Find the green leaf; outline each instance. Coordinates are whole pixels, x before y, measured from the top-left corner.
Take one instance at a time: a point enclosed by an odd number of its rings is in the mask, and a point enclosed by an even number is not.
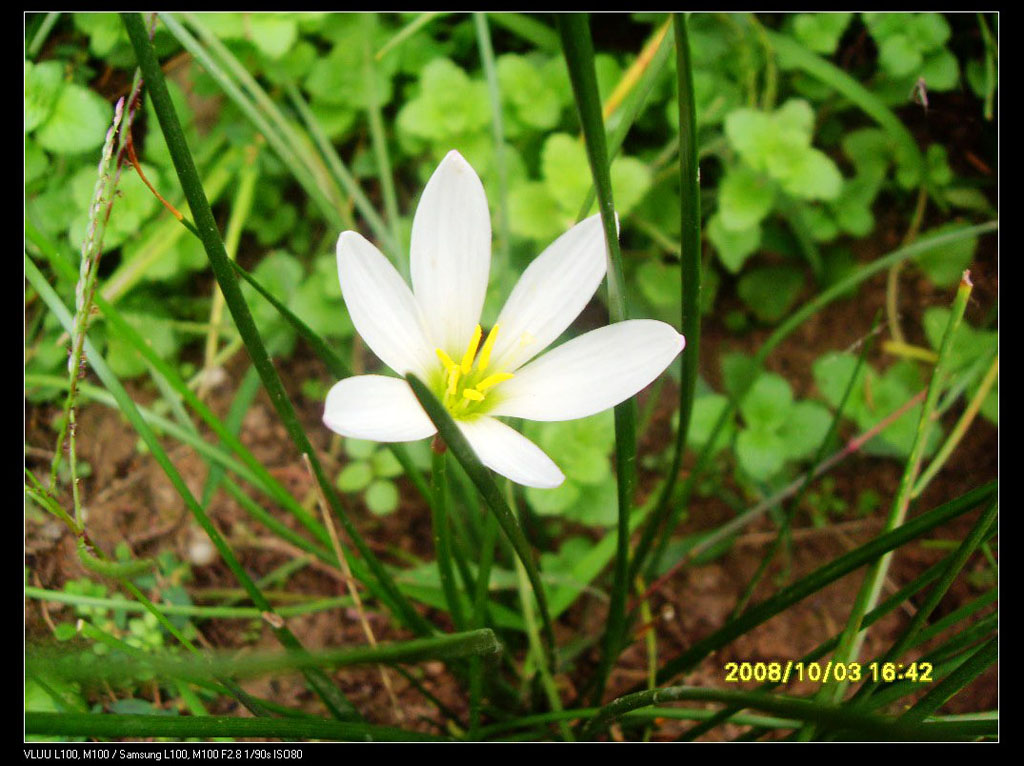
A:
[[[298,33],[296,21],[285,14],[254,13],[247,15],[249,26],[249,38],[262,53],[272,59],[280,58],[289,51],[296,40]]]
[[[848,26],[853,13],[825,13],[797,14],[793,21],[795,36],[811,50],[817,53],[831,55],[835,51],[840,39]]]
[[[59,61],[46,61],[36,64],[26,59],[24,63],[24,133],[30,132],[47,120],[53,112],[63,81],[63,67]]]
[[[834,162],[827,155],[816,149],[807,146],[803,151],[795,152],[785,158],[779,156],[771,164],[771,171],[789,194],[802,199],[818,199],[827,200],[834,199],[839,195],[842,185],[842,177]]]
[[[941,13],[920,13],[911,15],[907,28],[916,45],[923,51],[931,51],[939,48],[947,42],[952,34],[948,23]]]
[[[741,277],[737,286],[737,290],[741,298],[758,319],[765,322],[774,322],[782,319],[798,297],[804,285],[804,278],[802,272],[792,267],[775,266],[760,268],[747,272]]]
[[[736,454],[740,465],[752,477],[757,480],[766,480],[776,474],[783,466],[785,462],[785,445],[782,439],[775,432],[756,429],[745,429],[740,432],[736,442]]]
[[[376,515],[386,515],[391,513],[399,506],[399,493],[394,483],[386,479],[377,479],[365,490],[364,499],[369,510]]]
[[[398,460],[390,450],[378,450],[372,455],[371,462],[375,475],[380,478],[393,478],[402,474],[403,468]]]
[[[906,34],[895,34],[882,40],[879,46],[879,61],[883,69],[890,74],[897,77],[914,74],[920,67],[923,62],[922,54],[918,47]]]
[[[747,426],[755,430],[770,431],[777,431],[789,417],[793,408],[793,395],[791,387],[785,379],[775,373],[765,373],[758,377],[740,404],[739,408]]]
[[[160,317],[147,313],[136,313],[125,311],[121,316],[144,336],[148,345],[160,356],[165,359],[172,359],[178,350],[179,338],[165,317]],[[148,369],[146,363],[134,348],[117,334],[109,338],[106,352],[108,365],[119,378],[132,378],[141,375]]]
[[[915,259],[916,263],[927,275],[934,284],[941,286],[952,285],[958,283],[964,271],[972,261],[977,245],[977,238],[968,237],[924,250]],[[966,224],[954,222],[942,225],[933,230],[937,233],[954,231],[966,228]]]
[[[127,44],[128,39],[120,19],[116,14],[108,13],[74,13],[73,17],[75,27],[89,36],[89,51],[98,58],[106,58],[114,49],[119,42]]]
[[[979,358],[996,353],[998,349],[998,334],[993,331],[978,330],[965,322],[961,322],[956,333],[952,339],[946,363],[948,372],[956,372],[969,366]],[[949,319],[950,311],[949,307],[930,307],[925,312],[922,323],[929,345],[937,351],[940,347],[943,335]]]
[[[490,123],[490,106],[486,83],[471,80],[464,70],[446,57],[433,60],[423,69],[420,80],[420,94],[405,105],[398,114],[397,123],[399,132],[431,142],[447,141],[453,137],[484,130]]]
[[[654,306],[660,308],[677,306],[680,301],[680,291],[679,287],[680,273],[680,267],[676,264],[665,264],[656,259],[647,259],[638,268],[636,272],[637,284],[644,297]]]
[[[546,516],[559,515],[563,513],[577,502],[581,493],[580,487],[575,481],[567,480],[561,485],[553,489],[542,489],[527,487],[524,492],[525,496],[531,507],[537,514]]]
[[[59,93],[49,117],[37,130],[36,139],[43,148],[57,154],[77,154],[90,151],[101,146],[112,120],[113,109],[104,99],[87,88],[74,83],[66,83]]]
[[[828,410],[820,404],[809,401],[800,401],[793,406],[787,418],[782,424],[778,433],[784,443],[787,457],[793,460],[801,460],[813,457],[816,453],[831,426],[832,417]]]
[[[722,413],[728,406],[728,398],[718,394],[712,394],[698,397],[694,401],[688,433],[688,439],[695,447],[702,448],[706,445],[711,436],[712,431]],[[727,446],[732,436],[733,425],[731,418],[726,427],[720,431],[715,443],[711,449],[712,454]]]
[[[757,361],[752,357],[740,352],[729,352],[722,355],[721,360],[721,366],[724,385],[725,390],[732,396],[737,396],[742,392],[747,390],[760,373]]]
[[[959,65],[955,55],[947,49],[943,49],[933,54],[927,56],[920,70],[920,75],[924,80],[928,89],[934,91],[948,91],[954,89],[959,82]]]
[[[714,247],[721,261],[730,272],[737,273],[749,257],[759,249],[761,242],[761,226],[754,226],[749,229],[737,231],[730,231],[723,223],[720,213],[716,213],[708,220],[706,229],[708,238]]]
[[[541,161],[542,173],[548,191],[564,210],[577,210],[587,195],[592,184],[592,177],[584,146],[575,138],[565,133],[554,133],[546,139],[542,152]]]
[[[370,463],[362,461],[348,463],[339,474],[336,481],[336,485],[341,491],[351,493],[359,492],[370,485],[374,478],[374,472]]]
[[[610,173],[616,210],[622,216],[628,215],[639,203],[649,191],[652,181],[651,171],[648,166],[636,158],[619,156],[610,165]]]
[[[767,178],[742,165],[728,170],[719,187],[719,215],[723,227],[732,232],[747,230],[757,227],[771,210],[775,200],[775,187]]]
[[[346,438],[344,443],[346,454],[351,458],[358,460],[362,460],[369,459],[378,449],[378,443],[369,440],[365,440],[350,438]]]
[[[543,182],[529,181],[514,187],[510,190],[508,201],[510,230],[516,235],[548,242],[565,230],[566,218],[558,203],[552,196]]]
[[[549,130],[557,127],[565,102],[559,91],[545,80],[530,58],[512,53],[499,56],[496,62],[496,71],[503,101],[508,107],[518,122],[536,130]]]

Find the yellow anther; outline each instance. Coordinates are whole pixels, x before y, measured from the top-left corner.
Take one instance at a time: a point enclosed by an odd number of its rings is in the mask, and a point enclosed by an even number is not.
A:
[[[490,331],[482,349],[480,353],[480,357],[477,365],[480,372],[484,372],[487,368],[489,364],[492,351],[495,343],[499,328],[499,324],[495,324]]]
[[[446,352],[440,348],[436,348],[435,351],[447,371],[451,371],[452,368],[456,367],[456,364]]]
[[[481,392],[473,388],[468,388],[463,391],[463,398],[473,401],[483,401],[485,397]]]
[[[493,374],[485,378],[475,385],[477,390],[484,391],[502,382],[512,378],[514,374],[502,372]]]
[[[473,363],[482,335],[482,329],[478,323],[475,328],[468,347],[461,361],[461,368],[464,375],[469,374],[472,368]]]
[[[453,396],[456,392],[458,383],[461,373],[461,369],[453,364],[452,368],[448,370],[448,382],[447,393]]]

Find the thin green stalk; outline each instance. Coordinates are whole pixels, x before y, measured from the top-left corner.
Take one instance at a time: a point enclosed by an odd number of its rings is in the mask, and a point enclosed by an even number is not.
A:
[[[384,126],[378,96],[374,56],[371,47],[376,32],[377,22],[375,14],[364,14],[363,20],[365,28],[364,45],[364,66],[365,92],[367,96],[367,112],[372,146],[377,165],[377,173],[391,234],[403,275],[408,277],[409,271],[408,259],[405,255],[407,248],[401,235],[400,216]]]
[[[585,731],[586,738],[592,738],[604,728],[627,712],[640,708],[665,702],[688,701],[715,702],[752,708],[776,715],[813,722],[824,728],[856,733],[867,737],[888,740],[959,739],[976,730],[973,721],[968,726],[958,722],[922,724],[914,719],[894,720],[852,711],[843,707],[819,704],[803,699],[758,693],[680,686],[641,692],[621,697],[603,708],[590,722]]]
[[[325,220],[339,228],[346,223],[337,200],[332,200],[317,181],[310,169],[316,167],[315,156],[297,138],[293,129],[284,119],[277,108],[261,88],[215,36],[209,33],[193,16],[189,15],[191,26],[204,38],[205,49],[171,13],[160,13],[160,19],[175,38],[202,64],[204,68],[261,133],[317,205]],[[248,96],[213,58],[207,48],[218,51],[221,59],[232,71],[235,77],[246,83],[249,91]],[[265,114],[275,121],[276,127],[267,120]],[[152,89],[152,84],[147,78],[147,86]]]
[[[493,13],[489,16],[494,23],[507,29],[544,52],[551,53],[558,53],[560,49],[559,37],[547,24],[532,17],[524,14],[514,13]]]
[[[899,718],[900,722],[909,724],[918,723],[934,713],[949,699],[984,671],[998,659],[998,638],[992,638],[978,649],[954,671],[933,687],[910,709]]]
[[[144,604],[118,599],[88,596],[27,586],[23,590],[26,597],[53,603],[60,603],[81,607],[94,607],[127,612],[143,612],[148,610]],[[165,615],[176,615],[192,617],[199,619],[261,619],[263,612],[257,607],[231,606],[205,606],[201,605],[161,603],[155,606]],[[350,607],[353,601],[347,597],[317,598],[311,599],[304,603],[275,607],[275,613],[285,618]]]
[[[40,24],[32,40],[27,49],[27,54],[31,59],[36,57],[52,29],[61,16],[60,12],[51,12],[46,14],[43,20]]]
[[[433,497],[435,502],[431,503],[434,544],[439,577],[448,607],[448,611],[457,630],[465,630],[467,623],[463,609],[462,599],[457,587],[452,566],[452,544],[449,523],[450,501],[450,491],[448,485],[445,453],[434,450],[432,454]]]
[[[998,354],[990,367],[971,401],[943,444],[915,484],[911,495],[912,499],[919,496],[945,464],[960,442],[998,378]]]
[[[784,541],[789,551],[791,523],[794,514],[804,496],[825,460],[825,453],[835,436],[843,413],[868,356],[873,349],[876,333],[881,315],[877,315],[866,342],[862,343],[860,352],[853,371],[848,380],[841,398],[832,417],[829,427],[811,461],[812,468],[804,475],[803,481],[789,505],[788,509],[782,511],[782,521],[777,535],[769,549],[764,555],[756,573],[751,579],[737,603],[731,616],[735,617],[742,612],[774,557]]]
[[[478,629],[484,627],[488,621],[487,607],[490,577],[498,531],[498,526],[494,514],[485,514],[483,540],[480,548],[481,556],[477,570],[476,589],[473,595],[473,608],[472,627]],[[484,686],[483,663],[477,658],[472,658],[470,666],[470,740],[480,739],[480,700]]]
[[[476,656],[494,658],[503,648],[489,628],[435,637],[350,648],[331,648],[313,651],[261,652],[240,656],[235,652],[205,653],[199,663],[195,659],[151,654],[142,652],[108,657],[101,663],[82,662],[82,653],[69,653],[40,648],[28,651],[25,667],[70,680],[122,680],[141,677],[154,673],[161,677],[195,682],[212,680],[219,676],[242,678],[302,670],[384,664],[407,664],[440,660],[445,661]]]
[[[231,261],[235,261],[243,228],[252,210],[259,173],[258,154],[254,145],[247,154],[246,160],[239,174],[237,190],[233,200],[225,236],[225,249]],[[201,399],[210,387],[210,381],[213,373],[224,306],[224,298],[219,289],[215,288],[212,297],[209,318],[209,332],[206,339],[204,354],[203,376],[199,385],[198,394]]]
[[[607,274],[609,315],[612,323],[627,320],[626,293],[618,235],[618,225],[613,202],[605,131],[594,63],[594,51],[590,33],[588,16],[584,14],[559,14],[556,18],[564,55],[569,72],[598,200],[609,257]],[[606,627],[602,641],[602,656],[591,686],[591,699],[597,704],[602,699],[608,676],[621,651],[627,627],[626,609],[629,587],[629,522],[636,475],[636,410],[634,397],[614,407],[618,498],[617,547],[615,559],[612,592]]]
[[[531,652],[524,664],[524,681],[530,677],[525,668],[529,663],[529,656],[534,657],[537,670],[544,693],[553,711],[557,712],[563,709],[557,687],[545,660],[531,600],[528,578],[520,561],[516,558],[515,563],[521,611],[525,624]],[[560,730],[564,741],[573,742],[574,738],[566,722],[560,722]]]
[[[400,265],[403,259],[399,243],[393,240],[389,229],[342,160],[295,84],[285,83],[285,91],[327,163],[327,167],[336,181],[346,192],[379,241],[383,253],[396,265]],[[355,229],[355,225],[350,219],[344,228]]]
[[[389,53],[411,37],[422,28],[438,17],[442,17],[449,14],[438,12],[430,12],[421,14],[397,33],[375,53],[374,58],[376,61],[380,61]]]
[[[894,499],[884,528],[884,532],[891,532],[904,524],[911,497],[911,493],[919,468],[931,423],[931,418],[945,374],[944,367],[948,362],[952,340],[963,316],[972,287],[966,272],[957,292],[939,352],[939,359],[933,371],[926,398],[919,420],[914,442],[903,473],[897,494]],[[887,554],[869,567],[849,617],[843,639],[834,657],[835,663],[856,661],[865,636],[861,626],[863,616],[876,605],[891,559],[891,554]],[[823,685],[817,699],[835,702],[840,700],[847,684],[842,682]]]
[[[619,110],[619,118],[608,140],[608,160],[614,159],[618,154],[626,136],[647,103],[647,98],[663,73],[672,53],[675,42],[675,35],[664,34],[652,59],[644,70],[642,75],[632,88],[629,95]],[[577,221],[585,218],[593,206],[596,196],[596,188],[592,185],[578,214]],[[672,248],[674,254],[679,248]]]
[[[498,262],[492,265],[492,273],[500,274],[507,279],[510,273],[506,267],[509,263],[509,247],[510,241],[508,215],[508,196],[507,167],[501,98],[495,63],[495,59],[486,14],[477,12],[473,16],[480,58],[488,88],[494,146],[494,165],[497,177],[498,193],[497,207],[498,211],[499,246],[497,250]]]
[[[877,662],[881,663],[898,661],[923,628],[931,615],[967,562],[985,538],[989,530],[995,522],[998,511],[998,504],[993,501],[952,556],[942,577],[930,591],[925,602],[918,607],[910,624],[902,634]],[[860,688],[854,698],[860,706],[872,695],[878,684],[869,681]]]
[[[997,44],[985,19],[984,14],[977,13],[979,27],[985,46],[984,70],[985,74],[985,84],[984,115],[986,120],[991,121],[994,116],[994,99],[997,82],[997,75],[996,70],[998,54]]]
[[[406,377],[416,397],[436,427],[440,436],[459,462],[496,518],[516,554],[525,567],[537,600],[544,626],[544,636],[550,653],[553,659],[555,645],[554,634],[540,573],[529,545],[514,515],[505,501],[491,473],[485,468],[448,412],[427,386],[414,375],[410,374]]]
[[[408,626],[421,635],[431,633],[433,629],[398,589],[390,575],[371,550],[343,508],[339,496],[325,474],[305,433],[263,343],[236,279],[200,181],[153,48],[137,15],[123,14],[123,19],[141,68],[173,162],[215,275],[243,340],[271,400],[300,454],[308,454],[317,480],[334,512],[350,538],[390,601],[398,607],[398,617]]]
[[[681,307],[680,328],[688,346],[680,356],[679,424],[667,479],[659,493],[658,508],[667,507],[676,486],[691,419],[700,353],[700,322],[701,258],[699,170],[697,151],[698,142],[691,55],[685,14],[674,15],[674,33],[677,58],[677,94],[679,109],[679,166],[681,189],[680,229],[681,285]],[[631,580],[640,573],[663,519],[654,518],[644,530],[635,548],[630,570]]]

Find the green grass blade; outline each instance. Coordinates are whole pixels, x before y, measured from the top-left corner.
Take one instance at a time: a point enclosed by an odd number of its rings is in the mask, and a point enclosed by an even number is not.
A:
[[[123,14],[123,19],[145,80],[179,179],[216,278],[236,325],[271,400],[300,454],[308,454],[316,480],[320,485],[329,504],[389,600],[398,607],[397,618],[421,635],[431,633],[434,629],[412,606],[396,586],[391,576],[370,549],[342,506],[339,496],[326,476],[304,431],[260,336],[237,282],[199,178],[158,62],[141,20],[137,15]]]
[[[919,469],[939,392],[944,381],[943,366],[948,357],[953,338],[963,316],[972,287],[966,273],[957,292],[936,363],[928,388],[928,392],[920,416],[913,444],[905,466],[898,490],[893,502],[884,528],[886,532],[899,528],[904,522],[909,505],[911,492]],[[864,616],[877,602],[892,556],[887,554],[870,566],[855,600],[843,637],[834,657],[836,663],[845,663],[857,660],[865,636],[861,624]],[[847,686],[843,681],[823,685],[818,695],[818,699],[838,702]]]
[[[162,678],[173,678],[188,681],[206,681],[220,675],[240,678],[324,668],[337,668],[381,664],[407,664],[460,659],[475,656],[495,658],[501,651],[501,645],[490,628],[473,631],[362,647],[280,652],[255,652],[240,656],[235,650],[205,654],[201,663],[194,659],[149,654],[115,655],[106,657],[103,662],[83,662],[80,653],[58,652],[41,648],[28,651],[26,666],[46,675],[55,675],[70,680],[107,680],[137,678],[153,673]]]
[[[609,315],[612,322],[627,320],[626,293],[608,160],[607,143],[597,82],[588,16],[584,14],[560,14],[556,18],[563,51],[571,81],[597,197],[609,254],[607,275]],[[629,589],[629,522],[634,490],[636,467],[636,417],[635,398],[631,398],[615,407],[616,460],[618,497],[617,547],[614,566],[613,583],[606,628],[602,641],[602,657],[591,686],[591,699],[600,703],[608,676],[622,648],[626,630],[626,605]]]
[[[700,333],[701,249],[698,144],[692,65],[685,14],[674,15],[674,33],[677,58],[677,93],[679,108],[679,164],[681,187],[681,332],[686,340],[686,347],[680,357],[681,382],[679,404],[679,421],[671,464],[652,516],[635,548],[631,569],[632,579],[642,570],[655,538],[669,511],[669,502],[675,490],[691,418],[699,361]]]
[[[993,501],[981,516],[968,535],[952,555],[942,577],[930,591],[925,602],[918,607],[910,624],[892,646],[878,659],[879,663],[893,662],[899,660],[925,626],[929,618],[967,562],[985,538],[989,530],[995,522],[998,511],[998,504]],[[867,700],[877,687],[877,683],[867,682],[858,692],[853,699],[863,701]]]
[[[992,638],[978,649],[952,673],[929,690],[927,694],[900,718],[900,722],[913,723],[922,721],[936,711],[948,700],[998,660],[998,638]]]
[[[638,708],[667,702],[688,701],[715,702],[756,709],[770,714],[812,722],[819,727],[846,732],[873,739],[894,740],[960,739],[968,736],[958,722],[925,726],[914,720],[892,720],[838,706],[818,704],[804,699],[752,692],[731,691],[683,686],[650,690],[621,697],[605,707],[590,722],[585,731],[587,738],[593,738],[598,732],[624,714]]]

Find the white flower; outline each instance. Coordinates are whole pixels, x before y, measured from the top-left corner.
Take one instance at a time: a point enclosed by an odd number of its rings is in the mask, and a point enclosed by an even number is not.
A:
[[[445,157],[426,186],[414,217],[411,240],[411,289],[377,248],[355,231],[342,232],[336,248],[341,291],[356,330],[381,361],[400,375],[415,374],[441,399],[483,464],[522,485],[545,488],[559,487],[565,477],[544,451],[495,416],[554,421],[582,418],[617,405],[650,384],[682,350],[686,340],[668,324],[652,320],[628,320],[585,333],[534,359],[563,333],[588,303],[606,274],[607,248],[600,216],[589,217],[562,235],[528,266],[484,340],[479,321],[488,282],[491,240],[490,216],[484,189],[473,168],[454,150]],[[341,380],[328,392],[323,420],[330,429],[345,436],[384,442],[412,441],[432,436],[437,431],[404,379],[380,375],[362,375]]]

